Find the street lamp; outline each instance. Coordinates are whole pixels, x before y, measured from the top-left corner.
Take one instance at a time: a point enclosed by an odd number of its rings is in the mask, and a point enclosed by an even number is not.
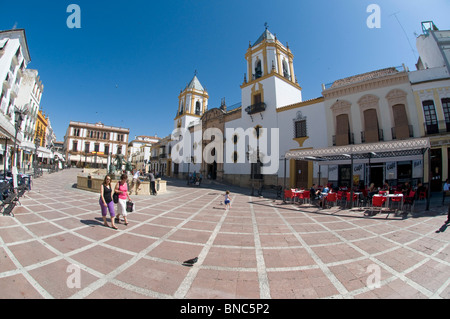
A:
[[[23,121],[29,110],[29,104],[27,103],[21,108],[17,108],[16,106],[14,111],[15,115],[15,132],[14,145],[12,157],[12,167],[13,183],[15,189],[18,185],[17,180],[17,176],[18,172],[17,167],[17,137],[18,133],[21,129],[21,126]]]
[[[35,156],[33,164],[34,174],[34,176],[37,176],[38,170],[38,148],[40,144],[40,139],[36,133],[35,142]]]

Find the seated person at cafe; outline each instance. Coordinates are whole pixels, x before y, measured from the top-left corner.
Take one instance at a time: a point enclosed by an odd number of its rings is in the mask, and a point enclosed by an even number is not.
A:
[[[368,197],[371,198],[374,196],[372,195],[378,194],[378,189],[376,188],[374,183],[371,183],[369,188],[368,191]]]
[[[403,185],[401,190],[404,196],[408,196],[409,192],[411,191],[411,187],[409,183],[410,182],[405,182]]]
[[[390,189],[390,187],[387,181],[386,180],[383,186],[383,190],[385,191],[389,191]]]
[[[318,195],[320,200],[319,204],[322,208],[324,201],[324,200],[328,194],[329,193],[329,189],[328,186],[325,186],[323,190],[318,190],[316,193],[316,195]]]
[[[316,186],[314,183],[310,189],[310,199],[315,199],[316,197]]]
[[[421,181],[419,181],[417,187],[417,189],[416,196],[419,197],[421,193],[426,192],[427,190],[427,188],[423,185]]]

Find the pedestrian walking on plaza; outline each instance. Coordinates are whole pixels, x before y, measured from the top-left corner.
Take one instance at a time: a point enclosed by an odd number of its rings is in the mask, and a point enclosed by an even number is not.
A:
[[[154,172],[150,171],[149,173],[149,177],[151,190],[151,194],[156,196],[157,195],[156,186],[156,182],[154,174]]]
[[[443,192],[442,201],[442,205],[444,205],[445,198],[447,194],[450,190],[450,186],[448,178],[445,182],[445,184],[443,186]]]
[[[448,210],[447,219],[445,223],[445,224],[449,224],[450,222],[450,206],[449,204]]]
[[[230,191],[226,191],[225,196],[224,205],[225,203],[225,209],[228,210],[231,208],[231,202]]]
[[[108,212],[108,210],[111,218],[111,224],[113,229],[117,229],[114,222],[115,215],[114,204],[112,197],[111,178],[111,177],[107,175],[104,180],[101,186],[99,204],[100,204],[104,226],[109,227],[106,217]]]
[[[129,197],[127,179],[127,174],[122,174],[121,177],[120,181],[116,184],[115,191],[115,192],[119,194],[119,199],[117,209],[117,215],[115,221],[119,223],[120,223],[119,215],[123,215],[125,225],[128,225],[128,221],[127,218],[128,214],[126,210],[126,204],[127,200],[131,201],[131,198]]]

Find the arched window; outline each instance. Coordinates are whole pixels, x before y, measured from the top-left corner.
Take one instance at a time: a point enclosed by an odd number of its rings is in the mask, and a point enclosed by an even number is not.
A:
[[[258,57],[257,60],[255,64],[256,65],[255,70],[255,79],[262,77],[262,68],[261,59],[260,61]]]
[[[183,102],[181,102],[180,110],[179,115],[182,115],[184,113],[184,109]]]
[[[288,64],[287,64],[286,60],[283,60],[283,76],[288,79],[290,79]]]
[[[196,104],[195,113],[196,115],[200,115],[201,111],[201,105],[199,101],[197,101]]]

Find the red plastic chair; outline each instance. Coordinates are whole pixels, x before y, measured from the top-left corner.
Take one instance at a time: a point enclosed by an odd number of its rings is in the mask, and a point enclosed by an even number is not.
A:
[[[337,193],[337,202],[343,202],[341,201],[345,200],[344,192],[339,190]]]
[[[373,196],[372,201],[372,206],[370,211],[372,212],[371,216],[375,215],[372,213],[375,212],[377,210],[379,210],[381,214],[383,207],[384,206],[387,199],[386,197],[382,196]]]
[[[310,191],[305,191],[302,193],[302,197],[304,198],[302,198],[304,203],[306,202],[310,203],[310,198],[311,194]]]
[[[390,200],[392,204],[397,203],[398,206],[397,207],[402,203],[403,197],[391,197]],[[395,191],[395,194],[398,195],[402,194],[402,192],[400,191]]]
[[[411,212],[414,208],[415,200],[415,196],[416,192],[412,191],[411,190],[408,196],[404,198],[404,205],[409,205]]]
[[[337,193],[329,193],[326,197],[326,201],[327,207],[329,203],[336,203],[337,205]]]
[[[295,198],[295,193],[291,190],[287,189],[289,190],[285,190],[284,195],[284,201],[286,201],[286,198],[290,198],[292,203]]]
[[[351,201],[350,198],[351,194],[352,193],[348,192],[346,194],[346,199],[348,203]],[[358,198],[359,197],[355,194],[353,194],[353,202],[357,202]]]

